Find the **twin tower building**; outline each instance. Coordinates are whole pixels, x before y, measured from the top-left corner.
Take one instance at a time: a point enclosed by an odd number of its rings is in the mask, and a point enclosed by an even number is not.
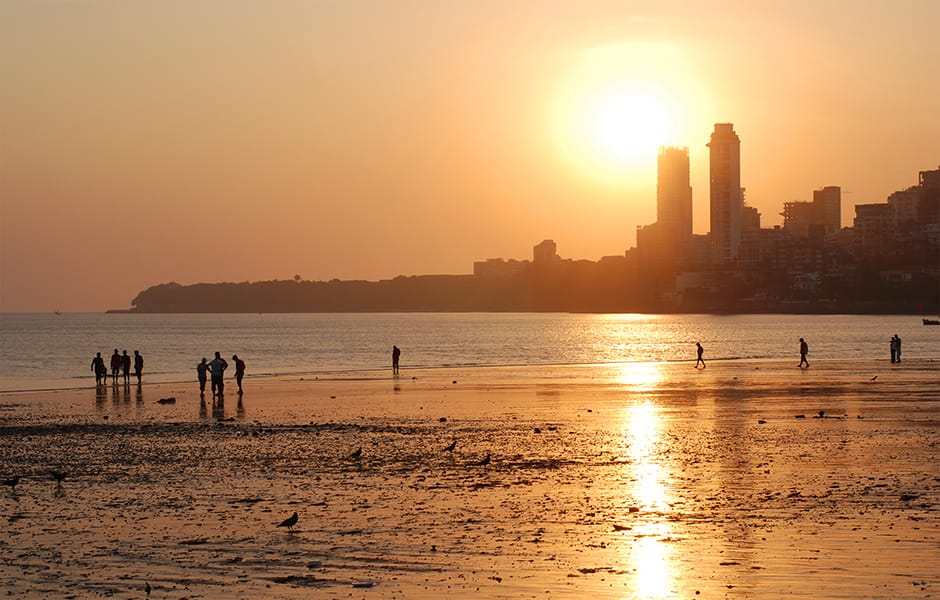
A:
[[[740,140],[731,123],[717,123],[707,145],[710,152],[710,229],[708,257],[698,256],[696,262],[707,262],[717,267],[737,262],[741,240],[742,219],[747,218],[740,173]],[[690,173],[688,148],[666,147],[661,149],[658,158],[657,199],[657,221],[655,225],[640,228],[637,233],[637,249],[655,252],[661,258],[678,258],[692,247],[693,236],[692,215],[692,189],[690,185]]]

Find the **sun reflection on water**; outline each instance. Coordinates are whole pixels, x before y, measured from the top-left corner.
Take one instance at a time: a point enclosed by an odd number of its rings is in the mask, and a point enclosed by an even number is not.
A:
[[[665,517],[669,510],[669,490],[667,484],[670,473],[660,454],[661,430],[661,419],[658,407],[645,403],[625,408],[625,435],[631,468],[628,474],[631,487],[629,491],[635,505],[639,510],[633,531],[636,539],[625,558],[636,567],[633,586],[634,598],[663,598],[673,595],[674,581],[672,549],[670,540],[671,526]]]
[[[620,384],[634,388],[647,389],[651,389],[664,378],[659,363],[648,363],[638,362],[636,363],[626,363],[618,366],[619,372],[617,375],[617,380]]]

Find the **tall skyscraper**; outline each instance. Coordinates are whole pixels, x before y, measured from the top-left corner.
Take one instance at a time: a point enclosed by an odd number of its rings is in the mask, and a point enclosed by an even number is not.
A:
[[[678,254],[680,248],[692,239],[692,189],[690,185],[690,173],[688,147],[661,147],[658,158],[657,199],[657,222],[662,230],[662,234],[673,253]]]
[[[716,123],[707,146],[710,150],[710,230],[713,252],[713,259],[717,266],[734,262],[738,258],[741,235],[741,218],[743,199],[740,177],[740,141],[731,123]]]

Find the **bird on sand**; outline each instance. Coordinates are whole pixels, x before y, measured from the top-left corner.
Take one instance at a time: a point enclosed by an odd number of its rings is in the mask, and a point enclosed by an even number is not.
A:
[[[150,582],[145,582],[145,592],[147,596],[150,596],[152,589],[149,583]]]
[[[20,482],[20,476],[15,476],[11,478],[3,481],[3,485],[8,486],[15,491],[15,486]]]
[[[293,532],[293,526],[297,524],[298,520],[298,515],[295,511],[292,515],[276,526],[279,527],[287,527],[289,532]]]
[[[57,485],[61,485],[62,482],[67,476],[66,472],[53,470],[49,473],[57,483]]]
[[[359,447],[348,457],[351,459],[357,459],[361,458],[362,454],[362,449],[363,448]]]
[[[488,452],[486,456],[486,457],[480,461],[474,464],[477,466],[485,466],[490,464],[491,460],[491,456]]]
[[[871,378],[870,377],[870,381],[875,381],[878,377],[878,375],[876,375]]]
[[[455,449],[457,444],[457,440],[458,439],[454,438],[451,444],[444,448],[445,453],[446,452],[453,452]]]

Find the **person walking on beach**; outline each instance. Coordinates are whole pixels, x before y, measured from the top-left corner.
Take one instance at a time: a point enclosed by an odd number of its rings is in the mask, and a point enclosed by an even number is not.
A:
[[[898,346],[897,341],[897,336],[896,334],[890,338],[890,357],[891,363],[896,363],[897,361]]]
[[[196,368],[197,372],[197,376],[200,388],[200,397],[203,397],[207,380],[208,367],[207,358],[203,357],[200,363],[198,363]]]
[[[91,370],[95,373],[96,381],[96,385],[101,385],[106,384],[107,376],[107,368],[100,352],[97,352],[91,363]]]
[[[894,338],[896,350],[895,355],[896,353],[896,362],[899,363],[901,362],[901,338],[895,333]]]
[[[800,352],[801,358],[800,362],[798,366],[801,368],[808,368],[809,364],[806,357],[808,353],[808,344],[803,338],[799,338],[800,344]]]
[[[138,386],[141,385],[143,365],[144,361],[138,350],[134,350],[134,367],[135,375],[137,379]]]
[[[126,350],[125,349],[121,357],[122,365],[123,383],[128,386],[130,382],[131,359]]]
[[[243,394],[242,383],[242,379],[243,379],[246,367],[245,362],[238,357],[239,356],[233,354],[232,359],[235,365],[235,376],[236,382],[238,386],[238,394]]]
[[[393,374],[399,374],[399,363],[401,352],[397,346],[393,345],[392,356],[392,362]]]
[[[221,357],[220,352],[217,351],[213,360],[209,362],[209,368],[211,375],[211,383],[213,395],[217,394],[219,397],[223,397],[224,383],[223,375],[229,364]]]
[[[114,352],[110,360],[110,365],[112,373],[112,384],[116,386],[118,383],[118,378],[123,362],[118,350],[119,349],[114,349]]]
[[[703,359],[703,348],[700,342],[696,342],[697,350],[697,361],[695,365],[696,370],[701,363],[701,368],[706,368],[706,365]]]

